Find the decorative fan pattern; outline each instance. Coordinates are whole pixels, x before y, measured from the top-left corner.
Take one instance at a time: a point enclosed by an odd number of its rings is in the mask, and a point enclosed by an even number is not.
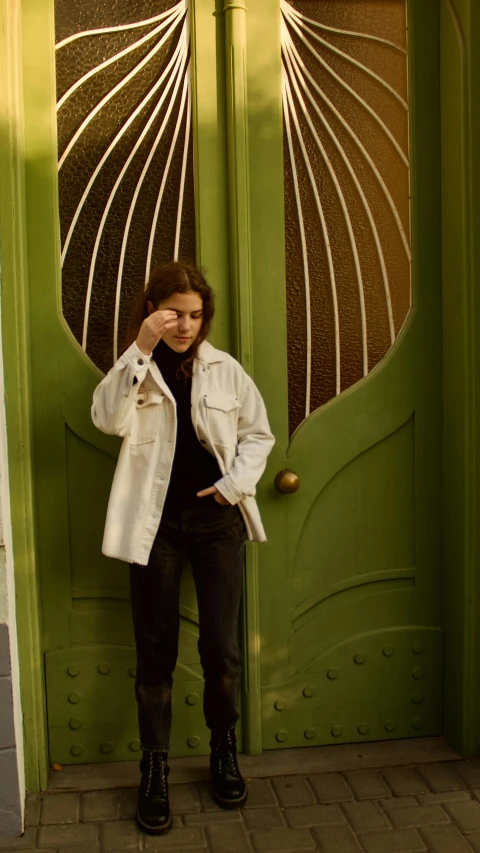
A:
[[[119,23],[120,11],[95,3],[86,7],[75,0],[56,0],[57,54],[60,219],[62,239],[62,295],[64,316],[80,344],[98,367],[107,371],[122,350],[133,300],[148,278],[152,264],[181,256],[194,260],[195,248],[191,114],[190,38],[188,0],[159,11],[167,3],[137,0],[127,6],[130,19],[138,14],[138,20]],[[77,31],[87,18],[90,27]]]
[[[285,161],[289,393],[290,427],[292,432],[310,413],[369,373],[393,344],[411,308],[409,225],[409,190],[406,4],[397,0],[329,0],[317,4],[308,0],[281,0]]]

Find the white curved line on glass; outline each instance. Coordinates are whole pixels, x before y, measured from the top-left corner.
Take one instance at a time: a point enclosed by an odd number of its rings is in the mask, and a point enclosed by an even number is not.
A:
[[[73,84],[64,94],[59,100],[57,104],[57,112],[61,109],[71,95],[89,79],[96,75],[115,62],[132,52],[164,30],[174,20],[180,15],[173,13],[157,27],[137,41],[112,56],[86,73]]]
[[[128,157],[115,183],[102,216],[95,243],[90,266],[85,307],[82,346],[86,350],[90,302],[96,259],[103,231],[108,214],[119,186],[132,160],[161,108],[176,77],[175,90],[176,94],[181,81],[187,57],[188,48],[184,38],[181,38],[182,50],[178,57],[174,70],[153,112]],[[177,95],[172,94],[172,101]],[[182,34],[183,36],[185,25]]]
[[[61,261],[62,266],[63,266],[76,225],[86,199],[88,196],[92,186],[106,161],[116,146],[121,137],[125,134],[129,127],[155,93],[160,87],[177,61],[182,49],[181,37],[168,64],[159,79],[150,90],[119,131],[110,145],[105,152],[95,169],[89,181],[75,212],[62,250]]]
[[[325,102],[353,140],[369,164],[383,192],[395,219],[404,248],[409,261],[411,261],[411,252],[408,240],[395,204],[386,184],[381,175],[372,158],[361,141],[345,119],[332,102],[317,83],[313,76],[310,74],[289,34],[291,47],[296,57],[301,64],[305,75],[311,83],[315,90]]]
[[[282,94],[284,119],[295,195],[300,232],[302,255],[302,262],[304,271],[306,332],[306,378],[305,401],[305,419],[310,413],[311,364],[311,323],[310,290],[308,259],[302,204],[299,188],[290,123],[289,108],[287,97],[285,80],[286,72],[282,65]]]
[[[285,10],[286,17],[294,17],[299,25],[304,31],[309,33],[313,38],[328,49],[345,59],[360,69],[378,82],[392,94],[407,111],[408,109],[408,104],[400,94],[387,82],[372,70],[358,60],[338,48],[314,32],[305,22],[304,16],[299,13],[284,0],[282,6]]]
[[[130,205],[123,236],[117,276],[114,322],[114,339],[113,343],[114,351],[114,361],[117,361],[118,337],[118,326],[120,306],[121,290],[125,258],[130,228],[139,194],[150,165],[160,143],[171,116],[178,92],[178,87],[176,87],[157,135],[146,160],[140,176],[138,180]],[[184,78],[184,84],[179,111],[179,116],[183,114],[188,83],[186,75]]]
[[[399,144],[389,129],[371,106],[334,71],[313,47],[304,35],[291,15],[288,15],[288,22],[308,49],[315,57],[318,61],[338,83],[350,93],[367,111],[378,124],[389,139],[407,168],[409,168],[409,161]]]
[[[329,26],[325,24],[316,21],[299,12],[299,11],[290,6],[292,10],[298,17],[322,30],[348,36],[356,37],[377,42],[389,46],[406,55],[408,50],[386,39],[366,33],[346,30]],[[281,3],[287,2],[287,0],[281,0]]]
[[[169,16],[175,9],[185,8],[186,0],[181,0],[175,6],[169,9],[164,12],[149,19],[124,25],[82,31],[66,38],[56,44],[55,49],[57,51],[76,40],[81,38],[105,34],[109,33],[125,31],[137,28],[141,28],[157,22]]]
[[[186,176],[188,155],[190,136],[191,110],[191,96],[190,73],[190,64],[186,71],[187,76],[186,78],[188,94],[186,123],[184,147],[181,176],[176,226],[174,249],[174,260],[178,262],[181,228],[181,221],[183,208],[184,192]]]
[[[369,204],[359,180],[348,157],[307,86],[300,67],[292,49],[292,42],[289,36],[285,43],[285,48],[288,52],[297,78],[335,146],[347,168],[361,199],[364,208],[373,234],[379,260],[386,300],[391,345],[395,340],[395,332],[390,289],[384,256],[376,224]]]
[[[293,121],[302,153],[309,177],[321,224],[330,276],[334,317],[335,341],[335,354],[337,370],[336,376],[337,394],[339,393],[340,385],[340,339],[338,305],[335,272],[331,247],[329,238],[327,225],[324,213],[315,179],[304,141],[291,91],[287,74],[284,68],[283,77],[286,95],[290,114]]]
[[[357,244],[349,212],[342,189],[334,169],[313,123],[293,72],[288,51],[284,50],[284,57],[288,67],[287,74],[289,81],[293,86],[298,102],[308,126],[332,180],[344,217],[354,261],[357,280],[360,308],[362,343],[363,376],[368,375],[368,356],[366,312],[363,279]]]
[[[160,49],[174,31],[179,22],[182,18],[184,14],[177,14],[174,21],[169,29],[162,38],[142,60],[114,88],[108,92],[94,108],[90,112],[84,120],[70,141],[59,160],[58,169],[60,170],[69,154],[88,125],[108,101],[112,99],[150,60]],[[150,91],[150,97],[155,92],[158,87],[158,82]],[[125,127],[129,125],[133,119],[131,115]],[[135,111],[134,115],[139,114]]]
[[[175,129],[160,186],[151,227],[147,255],[145,279],[146,284],[150,276],[151,263],[153,250],[153,246],[156,230],[159,213],[168,176],[176,145],[177,140],[181,125],[183,116],[179,113]]]

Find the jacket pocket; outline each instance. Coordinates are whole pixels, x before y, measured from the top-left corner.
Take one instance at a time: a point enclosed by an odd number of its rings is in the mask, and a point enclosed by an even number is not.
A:
[[[139,391],[135,401],[135,410],[130,435],[130,444],[134,446],[155,441],[158,430],[162,403],[163,405],[164,395],[157,392],[150,392],[143,389]]]
[[[237,440],[237,430],[238,412],[240,408],[240,403],[237,397],[233,395],[224,394],[216,391],[211,391],[204,394],[204,399],[208,428],[212,442],[225,446],[235,445]]]

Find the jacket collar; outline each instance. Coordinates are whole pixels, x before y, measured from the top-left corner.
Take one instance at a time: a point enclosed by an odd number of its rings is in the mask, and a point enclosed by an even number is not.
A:
[[[224,361],[227,355],[226,353],[213,347],[206,339],[199,345],[196,356],[199,361],[209,364]]]
[[[223,362],[228,357],[226,353],[213,347],[208,341],[203,341],[199,346],[197,352],[193,371],[194,375],[198,375],[198,362],[205,364],[209,364]],[[149,366],[151,374],[154,378],[157,384],[170,400],[175,401],[172,393],[162,376],[159,368],[154,359],[151,359]],[[198,396],[195,381],[192,387],[192,393],[196,400]],[[192,395],[192,403],[194,398]]]

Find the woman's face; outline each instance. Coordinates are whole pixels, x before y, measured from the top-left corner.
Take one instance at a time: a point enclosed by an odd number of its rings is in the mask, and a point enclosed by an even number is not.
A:
[[[149,313],[158,310],[166,310],[175,311],[177,315],[176,325],[168,329],[162,337],[165,343],[175,351],[179,353],[186,352],[196,340],[200,332],[203,320],[203,302],[200,294],[194,291],[190,291],[186,293],[175,293],[154,307],[151,301],[147,303]]]

